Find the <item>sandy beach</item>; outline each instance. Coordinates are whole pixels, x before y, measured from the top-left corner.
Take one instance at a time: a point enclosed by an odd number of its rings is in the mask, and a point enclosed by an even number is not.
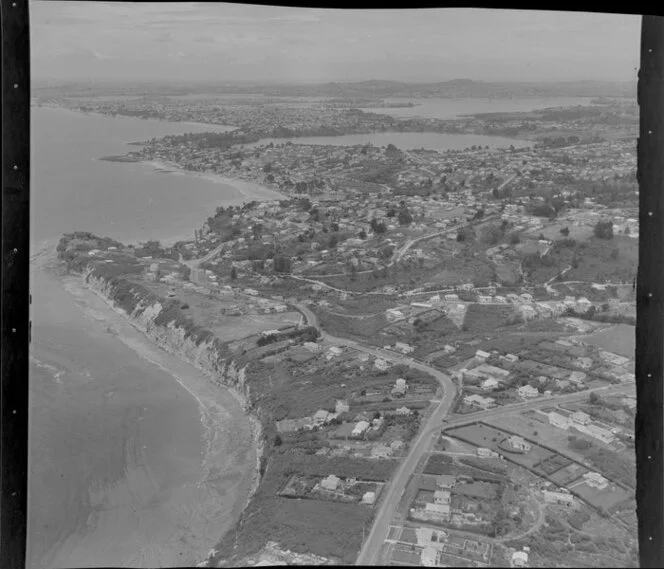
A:
[[[242,201],[263,201],[289,199],[287,196],[277,191],[265,187],[256,182],[227,177],[210,172],[197,172],[184,170],[176,163],[163,160],[148,160],[140,162],[153,168],[157,171],[170,174],[192,176],[204,179],[212,182],[226,185],[232,187],[243,199]],[[227,198],[223,201],[231,202],[236,200],[232,198]]]

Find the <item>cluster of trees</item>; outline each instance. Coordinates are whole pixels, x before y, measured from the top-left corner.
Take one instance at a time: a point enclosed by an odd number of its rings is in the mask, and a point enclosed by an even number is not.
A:
[[[289,273],[292,268],[292,264],[290,258],[280,254],[274,256],[274,271],[281,273]]]
[[[259,137],[253,134],[241,134],[236,131],[231,131],[227,132],[186,133],[181,135],[172,135],[166,136],[163,140],[170,145],[189,144],[199,149],[215,148],[225,150],[236,144],[245,144],[258,141]]]
[[[256,344],[260,347],[285,339],[296,339],[301,342],[315,342],[318,338],[320,334],[316,328],[308,325],[307,327],[277,334],[269,334],[259,337]]]
[[[475,235],[474,231],[471,227],[467,226],[459,229],[456,239],[459,242],[473,241]]]

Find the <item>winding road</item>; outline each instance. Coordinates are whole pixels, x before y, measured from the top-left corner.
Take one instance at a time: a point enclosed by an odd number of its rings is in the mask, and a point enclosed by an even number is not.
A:
[[[421,371],[435,378],[443,389],[443,395],[417,436],[411,443],[407,456],[401,461],[396,473],[384,489],[372,528],[364,543],[357,559],[356,565],[379,565],[382,547],[388,537],[389,529],[409,480],[419,461],[429,449],[434,435],[438,434],[444,429],[480,420],[485,420],[518,410],[524,410],[538,407],[548,401],[559,403],[569,402],[586,398],[590,392],[606,392],[610,393],[633,390],[633,384],[612,385],[561,396],[539,397],[535,399],[462,416],[446,422],[445,417],[450,413],[457,391],[457,387],[450,376],[427,364],[423,361],[372,346],[366,346],[353,340],[335,337],[322,330],[317,317],[305,304],[294,302],[288,304],[302,314],[305,323],[317,329],[324,344],[351,348],[397,364],[402,364]],[[200,259],[186,263],[192,268],[191,281],[200,282],[201,276],[199,266],[219,253],[223,245],[216,248]],[[312,279],[290,276],[300,281],[317,282]],[[342,291],[324,283],[319,283],[327,288],[340,292],[351,292]],[[402,254],[408,249],[404,247]]]

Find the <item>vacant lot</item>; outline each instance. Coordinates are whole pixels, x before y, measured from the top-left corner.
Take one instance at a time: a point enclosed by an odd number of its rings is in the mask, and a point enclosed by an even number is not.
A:
[[[596,332],[589,336],[583,338],[584,342],[598,347],[601,349],[608,351],[627,357],[633,358],[635,353],[635,327],[624,324],[620,324],[607,329]]]

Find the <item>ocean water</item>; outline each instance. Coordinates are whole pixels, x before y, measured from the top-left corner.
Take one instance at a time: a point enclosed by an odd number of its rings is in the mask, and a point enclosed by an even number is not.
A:
[[[126,153],[125,143],[173,133],[200,131],[208,127],[131,119],[115,119],[47,109],[32,110],[32,192],[31,247],[32,339],[30,363],[30,445],[28,517],[28,568],[116,566],[144,567],[189,566],[201,561],[238,516],[248,496],[256,463],[251,423],[231,393],[216,389],[195,369],[156,347],[76,278],[52,276],[46,260],[63,232],[81,229],[126,240],[159,239],[191,233],[218,205],[243,199],[232,187],[197,178],[156,173],[145,165],[98,161],[99,156]]]

